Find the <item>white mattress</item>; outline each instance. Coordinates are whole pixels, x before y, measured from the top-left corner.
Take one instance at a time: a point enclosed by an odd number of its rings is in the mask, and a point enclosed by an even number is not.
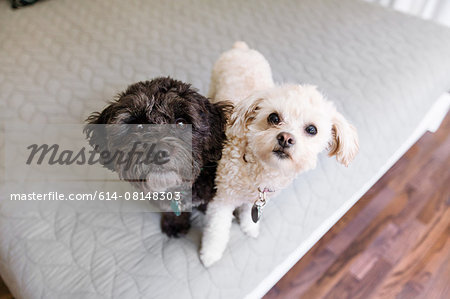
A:
[[[201,230],[197,225],[184,239],[169,239],[159,231],[159,214],[140,213],[80,212],[66,210],[42,210],[31,213],[5,213],[2,202],[8,196],[0,191],[0,274],[17,298],[232,298],[260,296],[310,248],[314,243],[400,155],[426,127],[426,116],[440,94],[450,88],[450,32],[445,28],[364,3],[350,0],[216,1],[191,0],[187,1],[52,0],[15,11],[9,10],[6,1],[0,2],[0,115],[2,122],[39,123],[81,123],[91,112],[100,110],[111,97],[131,83],[161,75],[169,75],[191,83],[206,93],[213,61],[236,40],[244,40],[265,55],[272,64],[275,81],[312,83],[317,85],[357,127],[360,135],[361,153],[348,169],[323,155],[316,169],[302,176],[267,206],[258,240],[248,239],[233,224],[230,243],[223,259],[208,270],[203,267],[197,257]],[[202,216],[195,215],[196,223],[200,225]]]

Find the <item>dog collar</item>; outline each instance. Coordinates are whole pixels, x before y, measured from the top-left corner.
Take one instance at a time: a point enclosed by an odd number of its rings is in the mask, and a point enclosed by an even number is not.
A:
[[[258,187],[259,194],[259,198],[255,201],[252,207],[251,214],[252,220],[255,224],[256,223],[258,222],[262,215],[263,209],[266,204],[268,200],[267,193],[275,191],[271,189],[266,187],[262,189]]]

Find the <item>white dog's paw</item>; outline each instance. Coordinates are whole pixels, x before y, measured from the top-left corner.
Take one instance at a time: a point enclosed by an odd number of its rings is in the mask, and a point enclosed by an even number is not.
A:
[[[248,222],[244,222],[246,223],[241,223],[240,225],[242,232],[248,236],[255,238],[257,238],[259,235],[259,225],[258,223]]]
[[[222,253],[216,251],[210,250],[203,250],[203,248],[200,252],[200,259],[203,264],[205,267],[209,267],[218,261],[222,258]]]

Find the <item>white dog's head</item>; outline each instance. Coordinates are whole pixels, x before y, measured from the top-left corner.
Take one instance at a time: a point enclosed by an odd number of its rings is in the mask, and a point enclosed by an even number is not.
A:
[[[228,133],[237,137],[246,137],[244,153],[250,153],[257,159],[268,166],[280,170],[287,175],[296,174],[316,167],[317,156],[321,151],[328,148],[330,156],[335,155],[338,161],[347,166],[358,152],[358,139],[356,129],[337,111],[332,103],[324,99],[314,86],[306,85],[282,85],[266,90],[254,93],[246,99],[237,103],[235,110],[231,117]]]

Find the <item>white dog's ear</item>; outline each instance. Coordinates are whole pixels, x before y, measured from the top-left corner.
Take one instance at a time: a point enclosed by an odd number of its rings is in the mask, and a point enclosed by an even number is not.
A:
[[[243,100],[242,100],[237,103],[230,118],[228,131],[231,135],[236,136],[243,136],[246,130],[248,125],[254,118],[256,113],[259,108],[258,105],[262,102],[261,98],[254,99],[248,98]]]
[[[332,134],[332,138],[329,144],[329,156],[335,155],[338,162],[343,163],[346,167],[352,161],[358,152],[359,148],[358,135],[355,127],[348,122],[343,116],[343,115],[336,111],[333,117]]]

